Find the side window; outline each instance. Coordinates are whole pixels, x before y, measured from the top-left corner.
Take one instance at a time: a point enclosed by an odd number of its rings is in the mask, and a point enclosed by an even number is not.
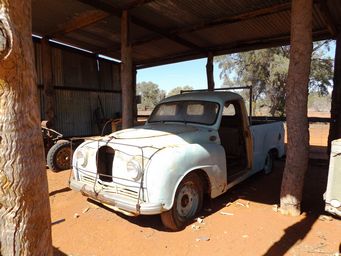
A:
[[[231,102],[226,102],[224,105],[224,107],[222,115],[225,116],[235,116],[236,114],[236,110],[234,104]]]

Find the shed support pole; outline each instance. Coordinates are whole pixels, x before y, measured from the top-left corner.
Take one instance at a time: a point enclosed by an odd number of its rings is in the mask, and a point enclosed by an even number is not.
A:
[[[332,94],[331,111],[331,120],[329,133],[328,144],[328,148],[330,151],[331,141],[336,139],[341,138],[341,82],[341,32],[338,32],[336,43],[335,59],[334,68],[334,85]]]
[[[208,87],[209,90],[213,90],[214,88],[214,83],[213,68],[214,70],[213,63],[213,56],[212,52],[209,52],[208,54],[206,68],[207,79]]]
[[[51,48],[49,44],[48,38],[43,38],[41,43],[42,63],[42,71],[44,91],[44,112],[45,116],[44,119],[49,121],[52,126],[53,126],[55,114],[54,107],[54,98],[55,94],[53,86],[52,77],[52,63]]]
[[[121,22],[121,77],[122,99],[122,128],[124,129],[129,128],[133,126],[134,112],[134,95],[133,76],[132,53],[132,48],[129,36],[129,16],[128,11],[122,11]]]
[[[136,86],[137,72],[136,65],[133,65],[133,71],[132,69],[133,79],[133,110],[134,108],[133,118],[134,122],[137,121],[138,113],[137,105],[136,94]]]

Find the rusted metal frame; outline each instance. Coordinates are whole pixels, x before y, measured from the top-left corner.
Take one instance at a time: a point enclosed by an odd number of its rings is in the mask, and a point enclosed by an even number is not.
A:
[[[253,40],[248,40],[225,44],[213,46],[206,49],[206,52],[212,52],[215,56],[220,55],[253,50],[259,49],[263,48],[276,47],[283,45],[288,45],[290,42],[290,33],[286,34],[278,35],[272,38],[266,37]],[[161,65],[169,64],[174,63],[180,61],[186,61],[205,57],[208,55],[204,54],[198,53],[194,51],[183,51],[185,52],[178,53],[174,55],[169,55],[164,57],[160,57],[137,63],[137,68],[141,69]],[[313,32],[313,36],[315,41],[330,39],[330,33],[326,30],[318,30]]]
[[[155,33],[162,37],[166,38],[175,42],[179,44],[198,51],[203,51],[200,47],[195,44],[176,35],[171,35],[166,32],[162,29],[137,17],[131,16],[130,19],[132,23],[145,29]],[[110,4],[99,1],[87,0],[77,0],[83,3],[87,4],[93,7],[109,13],[117,17],[121,17],[122,10],[118,9]]]
[[[206,70],[207,80],[207,86],[209,90],[213,90],[215,86],[214,85],[214,73],[213,75],[214,68],[213,64],[214,56],[212,52],[209,52],[207,58]]]
[[[41,41],[41,45],[42,67],[42,74],[44,89],[43,87],[44,99],[45,97],[44,104],[44,109],[45,119],[49,121],[53,125],[54,118],[55,116],[54,101],[54,97],[55,95],[53,85],[52,62],[52,58],[51,47],[49,43],[48,38],[43,38]]]
[[[337,36],[338,32],[338,30],[332,18],[331,14],[327,5],[326,0],[319,0],[317,4],[321,13],[322,19],[329,32],[330,32],[334,39]]]
[[[100,10],[90,10],[92,11],[87,11],[77,16],[72,18],[68,21],[65,23],[58,26],[59,28],[46,34],[45,37],[50,38],[57,38],[74,31],[89,26],[102,20],[112,15],[108,13]]]

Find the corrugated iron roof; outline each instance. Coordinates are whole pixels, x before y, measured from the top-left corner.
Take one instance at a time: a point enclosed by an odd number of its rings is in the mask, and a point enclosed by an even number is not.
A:
[[[128,9],[131,16],[130,36],[133,46],[134,63],[140,68],[155,65],[206,56],[209,50],[215,54],[228,53],[289,43],[290,33],[290,12],[291,2],[286,0],[114,0],[58,0],[33,0],[33,33],[43,36],[48,36],[54,39],[101,54],[105,54],[111,57],[120,58],[120,14],[123,9]],[[337,0],[328,0],[314,3],[313,18],[313,32],[314,40],[332,38],[334,31],[341,23],[341,2]]]

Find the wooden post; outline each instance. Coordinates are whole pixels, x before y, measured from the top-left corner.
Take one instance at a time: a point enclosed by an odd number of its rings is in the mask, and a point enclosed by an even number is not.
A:
[[[134,100],[133,77],[132,54],[132,48],[129,36],[129,16],[128,11],[122,11],[121,24],[121,77],[122,99],[122,128],[124,129],[129,128],[133,126],[133,120],[134,112],[133,108]]]
[[[212,52],[209,52],[208,54],[206,68],[207,78],[208,88],[209,90],[213,90],[214,88],[214,80],[213,71],[214,67],[213,66],[213,56]]]
[[[136,84],[137,72],[136,65],[133,65],[133,71],[132,69],[133,79],[133,110],[134,108],[133,119],[135,123],[137,120],[138,113],[136,97]]]
[[[328,142],[328,149],[330,153],[330,151],[331,141],[336,139],[341,138],[341,111],[340,113],[341,105],[341,32],[338,32],[336,43],[335,59],[334,72],[334,85],[332,94],[331,111],[331,116],[332,122],[331,120],[330,126]]]
[[[54,112],[54,90],[52,80],[52,65],[51,48],[48,41],[48,38],[43,38],[41,42],[42,62],[43,83],[44,89],[44,111],[45,115],[44,119],[49,121],[52,125],[53,127],[55,113]]]

